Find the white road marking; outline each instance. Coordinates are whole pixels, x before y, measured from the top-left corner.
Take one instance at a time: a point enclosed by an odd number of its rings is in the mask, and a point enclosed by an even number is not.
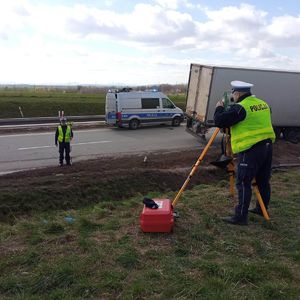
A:
[[[17,150],[24,150],[35,149],[48,148],[52,148],[57,146],[51,146],[53,145],[49,146],[43,146],[29,147],[18,148]]]
[[[72,146],[81,145],[92,144],[107,143],[113,142],[111,141],[95,141],[94,142],[90,142],[80,143],[76,143],[70,145]]]
[[[19,150],[29,150],[33,149],[50,148],[54,148],[57,146],[51,145],[48,145],[46,146],[27,147],[23,147],[16,149]],[[93,141],[93,142],[77,143],[71,144],[71,146],[84,145],[92,144],[109,143],[113,141]]]
[[[35,168],[32,168],[28,169],[21,169],[8,171],[0,172],[0,176],[13,173],[18,172],[32,170],[36,169]]]

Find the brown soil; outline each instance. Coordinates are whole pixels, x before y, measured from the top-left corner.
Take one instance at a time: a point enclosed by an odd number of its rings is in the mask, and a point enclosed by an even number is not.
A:
[[[52,167],[9,174],[1,177],[0,188],[0,202],[3,215],[24,213],[28,213],[33,210],[64,209],[74,208],[95,202],[117,200],[136,195],[145,195],[151,191],[164,192],[179,190],[201,152],[200,150],[194,150],[166,151],[144,154],[104,157],[93,160],[79,162],[70,167]],[[225,170],[219,169],[208,163],[219,158],[220,152],[219,147],[212,147],[205,158],[187,188],[190,188],[196,184],[211,184],[223,179],[227,180],[228,176]],[[274,146],[273,164],[300,164],[300,144],[292,144],[279,139]]]

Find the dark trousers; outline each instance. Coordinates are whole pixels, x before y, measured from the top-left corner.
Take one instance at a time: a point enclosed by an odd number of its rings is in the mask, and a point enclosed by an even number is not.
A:
[[[68,142],[59,142],[59,155],[60,153],[59,159],[59,163],[62,164],[63,164],[64,157],[64,153],[65,153],[65,157],[66,163],[68,166],[70,163],[70,143]]]
[[[267,141],[263,141],[258,143],[248,150],[240,153],[238,159],[239,159],[236,185],[238,192],[238,204],[235,208],[235,215],[239,218],[244,220],[247,219],[249,206],[250,204],[252,193],[252,182],[255,176],[258,188],[266,208],[267,209],[269,204],[271,191],[270,186],[271,171],[272,159],[272,142]],[[260,206],[258,202],[256,202],[256,208],[260,210]]]

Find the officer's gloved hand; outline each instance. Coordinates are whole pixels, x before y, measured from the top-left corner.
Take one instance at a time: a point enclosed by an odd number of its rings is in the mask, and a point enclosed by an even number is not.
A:
[[[146,207],[153,209],[157,209],[159,207],[155,202],[155,201],[149,198],[145,197],[143,200],[143,204],[144,203]]]

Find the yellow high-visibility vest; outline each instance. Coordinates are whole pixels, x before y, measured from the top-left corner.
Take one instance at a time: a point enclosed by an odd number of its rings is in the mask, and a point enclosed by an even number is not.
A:
[[[238,153],[246,150],[250,148],[257,143],[261,141],[267,139],[271,139],[273,143],[275,140],[275,134],[272,126],[271,119],[271,114],[270,109],[267,103],[262,100],[257,98],[253,96],[249,96],[237,104],[241,105],[246,111],[246,118],[242,121],[236,124],[231,127],[231,144],[233,153]]]
[[[64,137],[62,127],[60,124],[58,127],[58,133],[59,131],[58,137],[58,141],[61,142],[70,142],[71,136],[71,128],[68,124],[65,135],[65,140]]]

